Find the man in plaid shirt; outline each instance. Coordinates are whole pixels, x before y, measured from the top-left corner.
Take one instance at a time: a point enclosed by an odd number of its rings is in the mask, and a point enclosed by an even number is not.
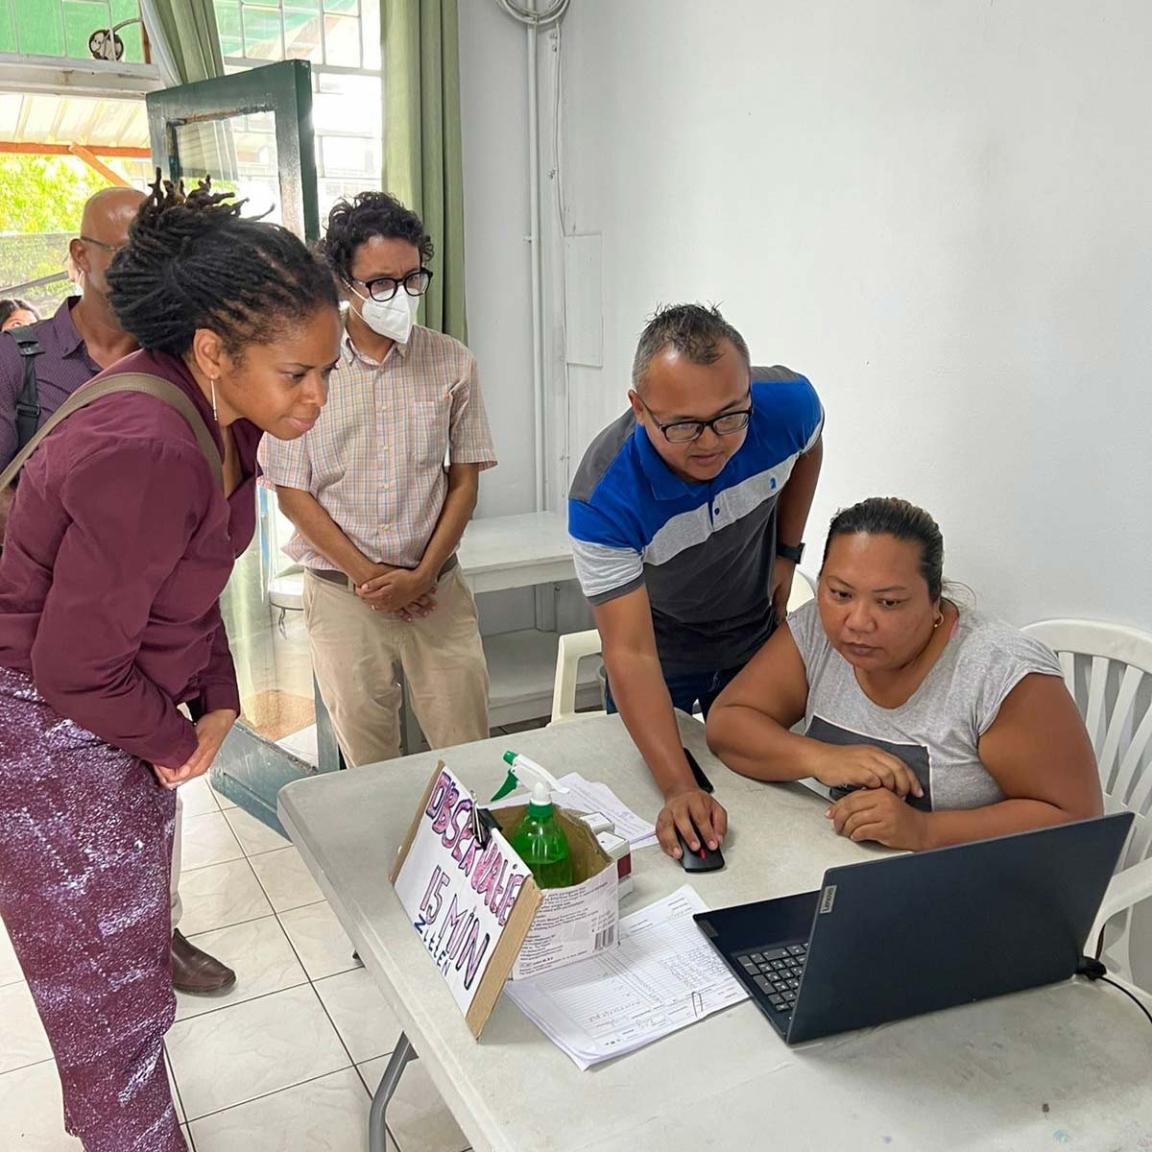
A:
[[[457,566],[456,549],[477,501],[479,472],[496,464],[473,355],[456,339],[413,323],[420,299],[430,284],[432,244],[419,217],[386,193],[368,192],[334,205],[321,247],[348,305],[341,359],[330,379],[329,400],[313,430],[290,443],[265,437],[261,453],[265,485],[277,491],[280,508],[297,529],[285,552],[305,567],[304,608],[315,674],[345,759],[354,767],[400,755],[400,691],[394,668],[402,666],[414,712],[432,748],[488,738],[487,677],[474,600]]]

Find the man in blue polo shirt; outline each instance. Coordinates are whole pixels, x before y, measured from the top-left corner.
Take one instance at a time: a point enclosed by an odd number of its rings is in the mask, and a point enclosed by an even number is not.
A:
[[[678,304],[659,311],[640,337],[633,367],[630,410],[598,435],[586,452],[569,494],[569,526],[579,578],[602,638],[610,711],[618,710],[666,799],[656,826],[663,850],[678,858],[677,828],[691,850],[718,846],[728,826],[724,808],[698,786],[685,757],[672,709],[690,712],[698,702],[705,714],[719,693],[761,647],[784,614],[821,463],[822,407],[809,381],[785,368],[751,368],[746,342],[715,308]]]

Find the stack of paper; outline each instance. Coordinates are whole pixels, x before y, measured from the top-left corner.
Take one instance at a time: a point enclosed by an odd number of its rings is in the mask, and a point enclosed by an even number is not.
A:
[[[559,783],[569,790],[561,799],[562,805],[578,811],[603,813],[613,822],[616,835],[628,840],[633,850],[657,844],[655,826],[642,818],[623,804],[609,787],[602,783],[587,780],[577,773],[571,773],[559,778]]]
[[[683,886],[673,895],[620,920],[620,947],[540,976],[506,985],[505,993],[582,1069],[637,1049],[748,997],[706,940],[691,917],[707,907],[692,887]]]

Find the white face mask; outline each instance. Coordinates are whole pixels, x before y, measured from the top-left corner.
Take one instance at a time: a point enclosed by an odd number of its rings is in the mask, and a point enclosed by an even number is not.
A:
[[[353,287],[352,291],[361,302],[358,314],[367,326],[376,333],[401,344],[407,344],[421,298],[411,296],[401,285],[391,300],[382,302],[363,295]]]

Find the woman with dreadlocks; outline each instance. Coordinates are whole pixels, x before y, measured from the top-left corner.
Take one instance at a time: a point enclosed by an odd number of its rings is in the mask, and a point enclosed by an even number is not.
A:
[[[108,274],[111,306],[140,348],[84,387],[127,374],[146,374],[176,387],[194,406],[184,414],[155,395],[121,392],[102,397],[66,418],[38,447],[22,472],[0,564],[0,910],[54,1051],[62,1083],[66,1127],[91,1152],[184,1152],[164,1067],[161,1042],[175,1015],[169,968],[169,873],[176,786],[207,771],[239,711],[237,684],[217,601],[234,563],[254,534],[256,451],[262,432],[290,440],[312,427],[326,399],[327,376],[338,356],[340,325],[332,278],[290,231],[241,217],[239,205],[203,185],[190,195],[157,180]],[[211,464],[207,439],[191,418],[205,425],[219,460]],[[198,719],[192,724],[177,708],[183,702]]]

